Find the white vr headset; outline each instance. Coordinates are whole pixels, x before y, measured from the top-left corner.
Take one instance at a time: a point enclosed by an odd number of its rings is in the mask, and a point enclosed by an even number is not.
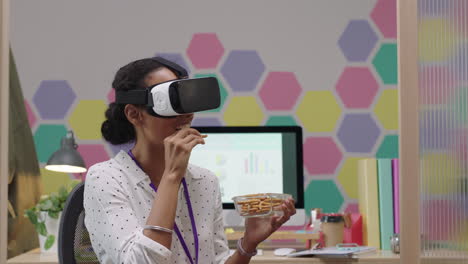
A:
[[[121,104],[130,104],[143,105],[147,106],[148,112],[154,116],[167,118],[190,113],[214,109],[220,106],[220,91],[217,79],[213,77],[206,77],[204,78],[182,79],[173,80],[158,84],[150,88],[116,92],[116,103]],[[186,77],[187,73],[183,68],[176,64],[158,57],[155,59],[166,67],[176,72],[179,76]]]

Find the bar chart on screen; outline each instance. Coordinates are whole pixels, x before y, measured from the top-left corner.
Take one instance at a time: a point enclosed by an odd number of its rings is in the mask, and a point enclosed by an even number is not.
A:
[[[209,169],[217,176],[220,182],[223,202],[230,202],[232,197],[239,195],[263,192],[283,192],[283,162],[282,139],[280,134],[263,135],[246,133],[233,135],[209,134],[206,140],[206,145],[198,146],[191,152],[190,163]]]

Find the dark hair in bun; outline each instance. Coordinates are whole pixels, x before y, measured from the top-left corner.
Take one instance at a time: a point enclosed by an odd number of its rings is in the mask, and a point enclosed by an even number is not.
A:
[[[111,103],[105,113],[106,120],[103,123],[101,127],[101,132],[106,141],[107,141],[114,145],[127,143],[136,139],[136,134],[133,126],[126,117],[124,112],[125,104]],[[118,70],[112,83],[112,86],[115,91],[124,91],[147,88],[144,83],[144,79],[146,75],[160,68],[165,66],[156,60],[151,58],[146,58],[129,63]]]

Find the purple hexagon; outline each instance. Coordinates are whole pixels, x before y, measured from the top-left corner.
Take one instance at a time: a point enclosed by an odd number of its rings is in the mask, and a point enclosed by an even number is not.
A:
[[[217,67],[218,63],[224,52],[224,48],[222,44],[215,33],[195,33],[187,49],[187,54],[191,61],[194,66],[198,69],[213,69]]]
[[[33,129],[36,123],[37,119],[35,114],[32,109],[27,100],[24,100],[25,107],[28,119],[29,124],[31,129]]]
[[[347,67],[343,72],[340,77],[337,83],[336,88],[337,92],[344,104],[348,108],[367,108],[371,105],[376,94],[378,90],[378,84],[374,77],[367,67]]]
[[[366,61],[368,57],[375,45],[378,39],[378,37],[369,24],[367,20],[351,20],[339,39],[338,44],[347,60],[351,62]]]
[[[308,171],[311,175],[318,174],[334,174],[336,168],[342,159],[342,154],[335,143],[333,139],[328,137],[308,137],[304,144],[304,164]]]
[[[385,38],[391,38],[395,39],[397,36],[397,5],[396,0],[379,0],[376,4],[371,13],[371,17],[374,22],[377,26]]]
[[[113,154],[114,155],[115,155],[121,151],[121,150],[126,152],[131,149],[132,149],[136,142],[132,141],[127,143],[116,145],[115,145],[108,143],[108,145],[110,148]]]
[[[108,104],[109,103],[115,102],[115,89],[111,88],[107,95]]]
[[[158,53],[155,55],[166,59],[178,64],[179,65],[186,69],[189,74],[190,74],[190,69],[186,61],[182,55],[178,53]]]
[[[300,94],[302,89],[299,83],[296,78],[295,74],[291,72],[270,72],[266,78],[260,89],[259,95],[263,102],[265,106],[268,110],[290,110],[295,105],[296,101]]]
[[[347,114],[342,122],[339,127],[337,135],[339,140],[344,147],[347,152],[366,153],[370,153],[378,138],[380,133],[380,129],[370,114],[366,113],[357,113],[355,114]]]
[[[33,101],[42,119],[64,119],[69,109],[76,97],[74,92],[71,87],[66,80],[43,80],[40,84],[33,97]]]
[[[192,126],[222,126],[221,122],[216,118],[214,117],[196,117],[192,122]]]
[[[261,76],[265,69],[265,66],[256,51],[252,50],[232,50],[229,54],[224,64],[221,69],[221,72],[233,91],[243,92],[250,91],[254,90]]]

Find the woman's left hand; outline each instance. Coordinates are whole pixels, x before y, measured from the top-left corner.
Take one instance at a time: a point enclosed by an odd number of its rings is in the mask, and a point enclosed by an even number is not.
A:
[[[245,232],[242,245],[245,250],[250,252],[254,251],[258,244],[265,240],[267,238],[281,226],[290,219],[290,217],[296,213],[293,199],[288,199],[283,202],[282,206],[283,216],[259,217],[247,218],[245,222],[246,229]]]

